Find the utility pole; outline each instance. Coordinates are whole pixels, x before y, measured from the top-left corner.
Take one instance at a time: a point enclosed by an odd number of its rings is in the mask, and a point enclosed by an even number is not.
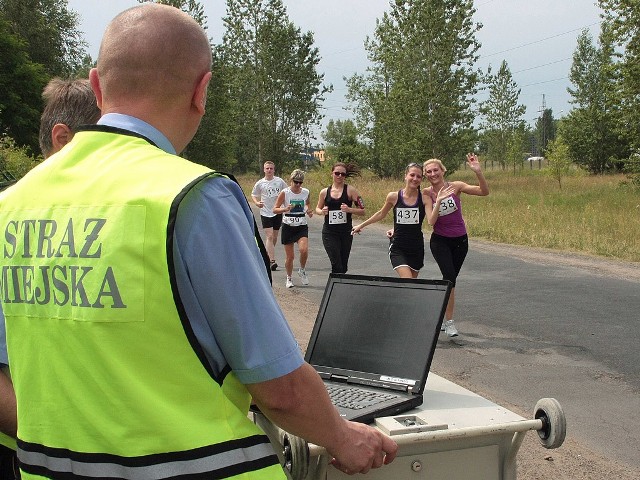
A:
[[[545,114],[546,108],[545,93],[542,96],[542,105],[539,111],[540,115],[541,129],[541,143],[540,147],[539,156],[543,156],[544,149],[546,148],[546,129]]]

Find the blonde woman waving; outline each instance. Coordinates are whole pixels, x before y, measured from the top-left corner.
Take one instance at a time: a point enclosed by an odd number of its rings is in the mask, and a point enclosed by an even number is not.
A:
[[[475,172],[479,185],[470,185],[461,181],[455,181],[449,182],[444,179],[446,168],[439,159],[430,159],[424,162],[424,174],[431,185],[423,190],[427,200],[427,215],[428,223],[434,228],[430,240],[430,250],[445,280],[449,280],[453,286],[445,314],[444,330],[449,337],[457,336],[458,332],[454,324],[453,317],[455,302],[455,290],[456,280],[468,252],[468,237],[465,223],[462,214],[461,201],[460,197],[461,193],[480,196],[485,196],[489,194],[488,185],[481,170],[481,166],[476,155],[469,152],[467,156],[467,163],[470,169]]]

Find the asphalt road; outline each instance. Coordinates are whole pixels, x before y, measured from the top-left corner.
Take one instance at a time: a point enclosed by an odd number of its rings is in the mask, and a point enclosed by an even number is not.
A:
[[[458,282],[455,320],[461,336],[451,339],[441,334],[432,367],[433,371],[504,406],[532,414],[536,401],[544,397],[555,397],[566,413],[568,435],[591,450],[626,465],[640,467],[640,318],[640,264],[616,262],[580,255],[484,242],[471,238],[469,253]],[[348,273],[396,276],[389,263],[383,225],[371,225],[355,238]],[[314,217],[310,225],[310,252],[307,270],[311,283],[308,287],[295,287],[297,292],[317,306],[320,302],[330,268],[320,237],[321,219]],[[426,245],[425,268],[420,273],[420,278],[441,278]],[[285,282],[282,267],[274,276],[274,282]],[[283,247],[277,245],[277,258],[283,263]]]

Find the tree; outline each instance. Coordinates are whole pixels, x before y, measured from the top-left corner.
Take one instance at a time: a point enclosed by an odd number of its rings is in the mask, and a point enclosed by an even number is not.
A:
[[[355,75],[348,79],[348,97],[358,125],[372,147],[372,167],[381,176],[399,175],[408,163],[427,157],[440,157],[452,173],[471,146],[474,96],[477,90],[478,72],[474,70],[479,44],[474,36],[481,26],[473,22],[472,16],[475,11],[472,0],[397,0],[390,3],[390,9],[377,24],[373,39],[367,38],[365,46],[372,65],[364,75]]]
[[[253,168],[259,172],[263,161],[269,159],[283,165],[295,163],[303,146],[309,143],[312,125],[318,125],[322,117],[319,112],[324,96],[330,89],[322,84],[323,76],[316,71],[320,58],[311,32],[303,33],[289,20],[281,0],[227,0],[227,14],[223,20],[226,27],[222,45],[224,64],[229,72],[229,92],[233,99],[233,110],[236,124],[238,165],[240,169]]]
[[[0,136],[9,135],[16,143],[18,147],[28,147],[31,152],[39,152],[38,135],[40,113],[42,109],[42,102],[41,93],[47,81],[47,77],[42,66],[34,63],[30,60],[25,41],[13,32],[9,23],[0,16]]]
[[[337,121],[331,120],[328,122],[326,130],[322,136],[327,144],[326,149],[326,156],[333,162],[353,163],[361,166],[365,165],[367,158],[367,149],[365,145],[359,141],[357,128],[354,122],[348,119],[344,121],[338,120]]]
[[[138,0],[139,3],[157,3],[172,6],[179,9],[188,14],[198,22],[203,29],[207,30],[207,17],[204,11],[203,5],[198,0]]]
[[[569,174],[572,162],[569,153],[569,148],[560,135],[554,140],[550,141],[547,150],[547,170],[550,176],[556,180],[557,180],[560,190],[562,189],[561,179]]]
[[[518,156],[521,158],[523,140],[520,136],[516,139],[517,130],[522,128],[524,123],[522,117],[526,110],[526,106],[518,103],[520,91],[513,79],[506,61],[503,60],[497,74],[493,75],[490,67],[487,73],[489,94],[489,98],[480,105],[480,112],[485,116],[482,125],[486,139],[489,159],[499,162],[504,169],[512,155],[514,148],[520,151]]]
[[[599,0],[599,5],[604,12],[605,25],[609,27],[612,46],[616,47],[614,55],[622,60],[612,67],[616,82],[616,103],[620,108],[620,115],[618,121],[618,133],[624,139],[631,150],[637,153],[640,151],[640,3],[636,0]]]
[[[530,132],[525,123],[526,122],[521,122],[512,132],[507,143],[507,155],[505,161],[506,165],[510,165],[512,168],[515,176],[516,168],[522,168],[523,162],[528,155],[529,141]]]
[[[552,109],[545,108],[542,110],[542,114],[536,121],[534,130],[535,146],[536,144],[535,152],[539,156],[544,156],[549,142],[555,139],[556,135],[556,123],[554,118]]]
[[[8,186],[25,175],[39,162],[38,158],[33,156],[29,150],[23,147],[19,147],[11,137],[0,137],[0,190]]]
[[[594,45],[592,38],[586,29],[579,37],[577,47],[575,51],[569,77],[573,87],[567,90],[572,95],[571,103],[576,106],[563,121],[561,133],[575,162],[593,173],[601,173],[618,167],[621,159],[627,156],[627,149],[617,133],[619,110],[615,100],[615,84],[612,80],[612,49],[609,31],[605,22],[600,39],[601,46]]]
[[[70,77],[79,69],[86,57],[86,44],[77,28],[79,22],[77,13],[68,10],[66,0],[0,0],[0,62],[3,66],[0,70],[0,133],[6,133],[14,139],[18,147],[26,147],[32,152],[38,152],[38,139],[39,119],[42,108],[42,90],[47,81],[53,76]]]
[[[42,65],[49,77],[57,76],[66,77],[72,76],[81,65],[86,54],[87,43],[83,40],[82,33],[78,30],[79,18],[77,13],[69,10],[66,0],[0,0],[0,10],[10,24],[13,33],[24,40],[26,52],[33,63]]]
[[[224,64],[222,49],[217,45],[213,50],[212,77],[208,87],[206,110],[197,133],[184,152],[185,157],[200,164],[226,172],[232,173],[236,169],[237,161],[237,130],[238,126],[234,118],[234,102],[229,94],[230,88],[230,75]]]

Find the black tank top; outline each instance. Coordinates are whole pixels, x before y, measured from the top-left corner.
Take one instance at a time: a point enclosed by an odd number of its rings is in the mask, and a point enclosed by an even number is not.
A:
[[[348,196],[348,186],[345,184],[341,195],[339,199],[334,199],[331,195],[331,186],[328,187],[325,198],[325,206],[327,206],[329,210],[328,215],[325,216],[323,230],[328,228],[328,231],[337,232],[351,232],[352,228],[352,214],[343,212],[339,209],[343,203],[352,208],[353,203]]]
[[[399,190],[397,201],[393,208],[394,220],[394,233],[392,241],[395,245],[401,248],[415,248],[418,244],[423,244],[422,224],[425,217],[425,207],[422,200],[422,196],[419,190],[416,204],[412,205],[407,205],[404,200],[403,195],[403,190]],[[417,212],[417,223],[413,223],[416,219]]]

